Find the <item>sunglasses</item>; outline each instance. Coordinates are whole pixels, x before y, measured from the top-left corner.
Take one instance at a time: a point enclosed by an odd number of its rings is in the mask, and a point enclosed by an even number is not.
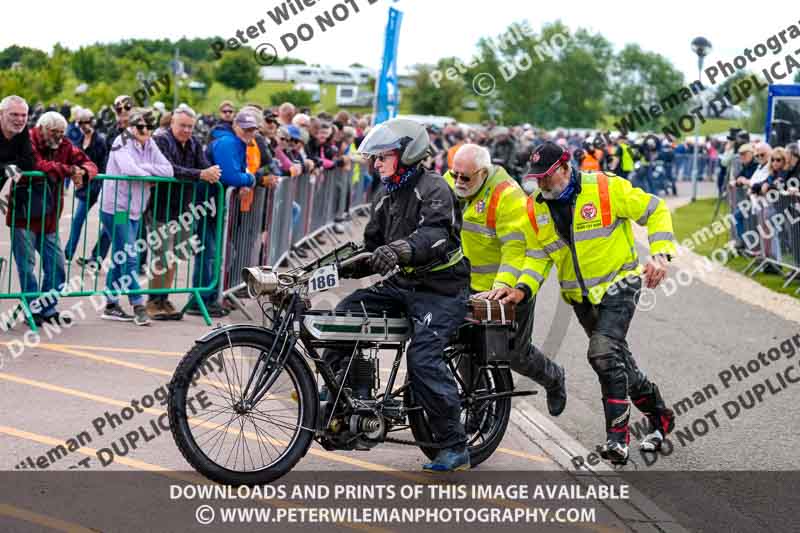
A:
[[[85,120],[77,122],[79,123],[77,124],[81,125],[88,124],[93,124],[94,122],[94,120]]]
[[[134,126],[140,133],[144,131],[146,129],[150,131],[152,131],[155,129],[155,125],[151,124],[143,123],[138,123],[140,124],[135,124]]]
[[[224,109],[220,111],[223,114],[229,114],[234,113],[234,110],[232,109]]]
[[[772,162],[784,162],[784,159],[782,158],[774,158],[773,157]]]
[[[761,154],[756,154],[755,157],[759,159],[767,157],[767,154],[759,153]]]
[[[468,183],[475,177],[463,173],[455,172],[451,172],[451,176],[453,177],[454,181],[460,181],[464,183]]]
[[[395,156],[393,155],[395,154],[379,154],[377,155],[373,155],[372,158],[375,161],[385,162],[387,160]]]
[[[278,139],[279,141],[288,142],[291,140],[285,137],[278,137]]]
[[[124,111],[129,111],[133,108],[132,107],[130,104],[126,104],[123,106],[115,106],[115,111],[116,109],[117,113],[121,113],[124,109]]]

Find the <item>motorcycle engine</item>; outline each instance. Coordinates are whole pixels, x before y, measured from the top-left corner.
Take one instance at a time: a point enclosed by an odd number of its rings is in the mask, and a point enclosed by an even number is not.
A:
[[[323,443],[326,448],[342,450],[369,450],[381,441],[386,432],[386,423],[383,416],[373,408],[376,404],[375,393],[380,388],[377,351],[367,354],[359,351],[353,358],[343,386],[349,389],[357,407],[356,411],[333,417],[327,429]]]

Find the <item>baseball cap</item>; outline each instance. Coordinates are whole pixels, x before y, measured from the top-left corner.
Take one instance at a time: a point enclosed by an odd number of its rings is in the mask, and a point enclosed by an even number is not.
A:
[[[561,164],[569,161],[570,155],[568,151],[553,142],[548,141],[538,146],[531,154],[529,172],[526,178],[533,178],[540,179],[549,176],[554,173]]]
[[[740,154],[746,152],[754,152],[754,150],[753,145],[749,143],[745,143],[739,147],[738,152]]]
[[[290,126],[285,126],[285,130],[291,139],[296,140],[302,140],[303,138],[300,128],[294,125],[288,125]]]
[[[236,116],[234,120],[234,124],[245,130],[250,129],[258,129],[258,124],[256,119],[250,112],[244,111],[240,111]]]

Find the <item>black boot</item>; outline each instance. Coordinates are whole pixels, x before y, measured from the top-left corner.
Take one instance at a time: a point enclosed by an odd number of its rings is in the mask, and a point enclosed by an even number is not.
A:
[[[650,433],[644,437],[640,444],[640,450],[647,452],[656,452],[661,449],[663,441],[667,434],[671,432],[674,428],[674,424],[675,416],[673,411],[668,408],[662,408],[660,414],[653,416],[648,416],[648,420],[650,425]]]
[[[565,409],[567,398],[567,393],[565,383],[565,370],[562,366],[557,384],[547,389],[547,403],[549,414],[555,417],[560,415]]]
[[[602,458],[607,460],[614,464],[622,465],[627,463],[629,454],[628,445],[630,436],[628,426],[630,414],[630,403],[626,400],[603,397],[603,404],[606,423],[607,441],[604,445],[598,446],[597,449]]]

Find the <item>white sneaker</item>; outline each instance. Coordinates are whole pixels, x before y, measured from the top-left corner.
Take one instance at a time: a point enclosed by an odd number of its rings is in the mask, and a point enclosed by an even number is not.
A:
[[[664,438],[660,430],[656,429],[656,430],[652,432],[644,437],[640,444],[640,450],[647,452],[656,452],[660,450],[663,442]]]

